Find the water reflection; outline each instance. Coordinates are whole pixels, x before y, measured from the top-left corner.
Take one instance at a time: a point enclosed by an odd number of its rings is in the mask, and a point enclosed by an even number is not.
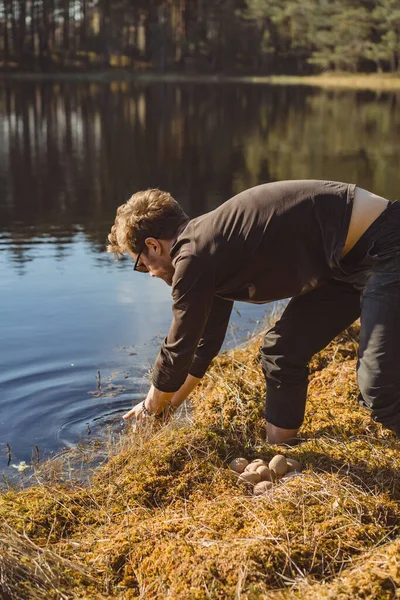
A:
[[[356,182],[381,194],[396,198],[399,183],[398,142],[400,131],[399,93],[388,93],[318,91],[306,88],[238,85],[206,85],[161,83],[142,85],[124,82],[96,83],[13,82],[9,84],[3,81],[0,85],[0,228],[8,236],[2,240],[16,265],[35,259],[30,240],[52,236],[57,242],[54,246],[55,257],[61,261],[77,233],[83,232],[94,251],[101,251],[116,207],[135,190],[152,186],[169,189],[192,216],[209,210],[240,190],[267,180],[294,178],[329,178]]]

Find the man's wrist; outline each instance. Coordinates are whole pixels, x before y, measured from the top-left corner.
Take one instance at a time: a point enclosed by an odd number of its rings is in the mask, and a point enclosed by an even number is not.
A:
[[[146,400],[143,400],[142,405],[142,411],[146,416],[150,417],[155,416],[155,413],[149,411],[146,406],[145,401]]]
[[[163,392],[152,386],[145,400],[145,404],[147,411],[155,415],[161,412],[169,405],[174,393]]]

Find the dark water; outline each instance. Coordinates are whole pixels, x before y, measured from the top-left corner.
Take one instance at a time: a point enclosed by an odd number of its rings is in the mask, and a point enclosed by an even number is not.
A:
[[[121,414],[148,391],[147,374],[170,322],[170,290],[164,283],[133,272],[129,261],[116,264],[103,248],[118,205],[140,188],[157,187],[168,189],[192,217],[209,210],[243,189],[266,181],[297,178],[326,178],[352,182],[392,199],[399,196],[400,95],[323,91],[308,88],[229,84],[126,83],[5,81],[0,82],[0,325],[0,473],[7,471],[7,443],[11,446],[14,462],[29,460],[36,444],[43,454],[101,433],[107,423],[119,428]],[[267,307],[239,305],[229,336],[231,344],[264,315]],[[101,377],[102,395],[96,397],[98,369]]]

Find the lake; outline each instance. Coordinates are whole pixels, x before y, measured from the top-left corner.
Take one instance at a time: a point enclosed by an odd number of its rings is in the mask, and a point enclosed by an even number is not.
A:
[[[319,178],[352,182],[391,199],[399,198],[400,181],[399,156],[400,123],[400,94],[325,90],[306,87],[231,83],[92,81],[76,80],[0,80],[0,308],[1,330],[0,359],[0,472],[9,473],[7,443],[11,449],[13,463],[30,460],[36,446],[43,457],[90,437],[102,436],[107,427],[122,428],[121,415],[147,393],[150,369],[171,320],[170,288],[160,281],[132,271],[132,261],[122,260],[117,263],[104,249],[117,207],[137,190],[155,186],[170,191],[192,217],[211,210],[239,191],[263,182],[284,179]],[[239,304],[234,314],[226,343],[231,345],[244,339],[272,307]]]

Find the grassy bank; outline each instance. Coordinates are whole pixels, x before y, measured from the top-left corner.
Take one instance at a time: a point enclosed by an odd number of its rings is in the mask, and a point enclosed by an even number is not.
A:
[[[149,82],[191,83],[200,84],[211,83],[222,84],[226,83],[249,84],[298,85],[303,85],[326,88],[371,90],[376,91],[395,91],[400,90],[400,74],[356,74],[331,72],[312,76],[287,76],[283,75],[263,76],[246,76],[212,75],[144,72],[134,73],[122,70],[107,70],[109,71],[73,72],[52,72],[48,73],[32,72],[14,72],[0,71],[0,79],[29,80],[80,81],[106,82],[115,81]]]
[[[378,91],[395,91],[400,90],[400,75],[384,74],[360,74],[338,73],[331,72],[324,74],[312,76],[279,76],[269,78],[271,83],[282,85],[303,85],[327,88],[346,89],[354,89]],[[257,78],[254,78],[254,82],[257,82]]]
[[[260,599],[392,599],[400,582],[399,538],[400,512],[400,448],[396,437],[370,420],[369,415],[356,405],[357,388],[355,377],[357,326],[336,339],[312,360],[307,414],[301,433],[303,442],[292,448],[270,447],[264,442],[264,382],[256,357],[259,340],[253,339],[249,344],[219,357],[193,399],[193,412],[189,421],[175,421],[163,427],[150,427],[138,434],[127,432],[111,450],[107,464],[97,471],[89,485],[56,484],[44,466],[37,475],[42,482],[26,490],[9,491],[0,496],[0,596],[4,599],[143,599],[147,600]],[[279,451],[300,461],[305,467],[304,475],[279,486],[268,496],[253,497],[248,489],[239,486],[226,464],[235,456],[270,458]]]

